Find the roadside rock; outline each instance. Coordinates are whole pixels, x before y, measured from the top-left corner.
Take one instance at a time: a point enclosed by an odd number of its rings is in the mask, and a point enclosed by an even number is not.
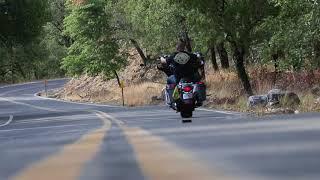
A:
[[[315,104],[320,105],[320,97],[316,99]]]
[[[281,97],[282,99],[285,95],[285,92],[281,91],[283,90],[277,89],[273,89],[269,91],[267,95],[268,102],[268,106],[270,107],[275,106],[280,104]]]
[[[293,108],[297,106],[301,103],[300,99],[296,93],[288,91],[283,91],[279,89],[274,89],[270,91],[269,92],[267,96],[268,98],[268,107],[291,107]]]
[[[248,100],[248,107],[253,108],[260,107],[264,107],[266,106],[268,102],[268,98],[267,95],[257,95],[255,96],[250,96]]]
[[[286,107],[290,107],[294,108],[300,105],[301,101],[299,97],[296,93],[292,92],[286,92],[286,93],[283,100],[282,105],[284,105]]]
[[[320,87],[318,86],[316,86],[312,88],[311,91],[312,94],[315,98],[315,102],[313,103],[317,106],[319,106],[320,104]]]
[[[256,108],[264,108],[264,110],[263,110],[265,114],[291,114],[298,113],[297,109],[296,111],[298,105],[300,104],[300,100],[297,94],[293,92],[287,91],[283,91],[279,89],[273,89],[269,91],[267,95],[262,95],[250,96],[248,100],[248,107],[253,109]],[[319,102],[320,104],[320,100],[319,98]]]
[[[316,86],[311,89],[311,93],[315,96],[318,96],[319,98],[320,94],[320,87],[318,86]]]

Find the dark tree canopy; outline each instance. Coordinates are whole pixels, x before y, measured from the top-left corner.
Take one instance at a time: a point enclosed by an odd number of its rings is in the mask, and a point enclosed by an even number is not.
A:
[[[39,78],[52,75],[62,75],[65,70],[68,74],[77,75],[88,73],[92,75],[103,74],[111,78],[113,70],[118,70],[125,66],[125,57],[118,51],[135,47],[143,59],[144,65],[153,56],[174,51],[176,42],[181,38],[190,41],[190,49],[197,51],[209,52],[212,65],[216,71],[220,69],[235,69],[248,95],[253,94],[247,66],[267,65],[274,63],[277,70],[284,70],[299,71],[303,69],[310,70],[320,68],[320,6],[318,1],[302,0],[298,2],[294,0],[183,0],[176,1],[172,0],[57,0],[50,1],[42,0],[0,0],[0,48],[0,72],[6,80],[10,74],[12,79],[21,77],[26,78]],[[28,64],[34,66],[36,70],[30,70]],[[62,66],[63,70],[57,68]],[[31,63],[22,63],[26,61]]]

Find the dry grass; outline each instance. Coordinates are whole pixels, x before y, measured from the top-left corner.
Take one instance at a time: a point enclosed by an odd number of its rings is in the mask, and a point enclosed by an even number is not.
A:
[[[253,90],[256,94],[267,94],[269,90],[275,87],[285,90],[297,92],[302,102],[299,110],[303,112],[307,112],[316,110],[320,110],[319,103],[317,106],[314,102],[316,98],[312,95],[309,89],[315,85],[320,83],[320,70],[313,71],[289,72],[282,72],[278,74],[276,84],[273,83],[275,75],[271,66],[259,67],[252,67],[248,68],[248,73],[250,77]],[[125,104],[129,106],[139,106],[164,103],[154,97],[160,97],[165,84],[152,83],[155,82],[165,82],[164,73],[159,72],[152,66],[145,68],[140,67],[140,61],[138,53],[130,50],[128,60],[129,64],[128,67],[119,73],[121,77],[127,84],[124,90]],[[208,97],[205,105],[209,107],[228,110],[242,111],[249,111],[247,104],[247,98],[240,81],[235,70],[231,68],[231,70],[216,72],[211,68],[207,66],[206,73],[206,80]],[[66,85],[64,89],[58,93],[59,97],[66,100],[118,104],[122,104],[121,95],[121,90],[118,86],[116,80],[104,81],[100,76],[94,77],[83,76],[78,79],[74,79]],[[261,109],[256,111],[262,112],[265,110]]]
[[[319,112],[320,110],[320,104],[317,104],[315,101],[316,97],[312,94],[308,92],[307,93],[301,94],[299,96],[301,100],[301,104],[299,108],[299,111],[302,112],[311,112],[315,111]]]
[[[62,91],[58,92],[58,96],[62,99],[74,101],[91,102],[113,104],[122,104],[122,96],[121,89],[116,82],[112,81],[104,81],[99,78],[89,78],[84,76],[78,79],[74,79],[68,83]],[[161,96],[161,93],[164,86],[163,84],[154,83],[148,82],[138,83],[126,84],[124,91],[125,104],[128,106],[140,106],[153,104],[160,103],[156,99]]]
[[[164,86],[165,85],[148,82],[144,83],[130,85],[127,87],[125,89],[124,93],[125,97],[125,101],[126,105],[131,106],[137,106],[148,105],[152,104],[159,103],[155,98],[157,98],[161,96],[162,88],[163,90]]]
[[[207,101],[205,104],[207,107],[228,110],[246,111],[245,110],[247,106],[246,99],[241,95],[244,94],[241,83],[238,78],[236,73],[233,71],[225,71],[215,72],[211,69],[207,69],[206,81],[207,87],[207,95],[208,93]]]
[[[222,71],[215,73],[211,73],[206,76],[206,81],[208,94],[212,97],[223,98],[235,97],[239,96],[242,92],[241,91],[241,84],[237,77],[237,74],[231,71]],[[209,71],[212,72],[214,71]]]
[[[249,75],[251,80],[252,87],[255,94],[267,94],[269,90],[275,88],[279,88],[285,90],[292,91],[298,94],[301,100],[301,104],[298,109],[299,111],[303,112],[320,111],[320,105],[315,103],[316,97],[310,91],[311,88],[320,82],[320,75],[319,71],[303,71],[299,73],[287,72],[283,72],[278,74],[276,84],[273,83],[274,79],[274,74],[273,70],[268,67],[262,67],[258,68],[249,68]],[[207,84],[208,88],[207,90],[209,95],[208,100],[207,106],[210,107],[229,110],[242,111],[250,111],[247,106],[247,98],[243,90],[242,85],[237,76],[236,72],[231,70],[227,71],[213,72],[213,69],[208,69],[207,72],[211,72],[207,76]],[[254,111],[258,112],[263,113],[266,109],[257,109]]]
[[[215,72],[212,70],[207,70],[206,82],[208,98],[205,105],[208,107],[227,110],[246,112],[250,111],[247,106],[247,98],[243,90],[242,85],[237,76],[236,72],[232,71],[225,71]],[[122,104],[121,94],[121,90],[118,86],[115,80],[109,81],[105,81],[101,78],[97,77],[90,77],[84,76],[80,78],[72,80],[65,88],[64,91],[60,92],[60,97],[67,100],[92,102],[114,104]],[[126,106],[139,106],[157,104],[163,103],[159,98],[165,85],[151,82],[149,81],[141,81],[143,82],[128,83],[124,90],[125,102]],[[291,74],[287,74],[278,79],[283,87],[291,87],[289,88],[282,88],[297,92],[301,100],[301,104],[298,110],[301,112],[320,111],[320,105],[315,103],[316,98],[310,91],[312,84],[309,84],[308,80],[303,80],[304,78],[308,78],[310,76],[304,74],[300,75],[295,75],[295,79],[293,82]],[[252,79],[251,83],[256,94],[266,94],[273,86],[271,79],[272,73],[271,75],[266,72],[261,73],[257,70],[249,72]],[[256,114],[263,113],[266,109],[255,109]],[[297,81],[301,81],[300,86]],[[313,81],[318,80],[316,77]]]

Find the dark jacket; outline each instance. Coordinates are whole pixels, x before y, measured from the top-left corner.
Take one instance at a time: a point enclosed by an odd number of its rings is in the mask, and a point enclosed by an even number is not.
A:
[[[196,55],[191,53],[185,52],[184,53],[188,54],[190,57],[189,61],[185,64],[180,64],[174,61],[175,56],[180,52],[176,52],[167,58],[167,65],[169,66],[170,70],[174,76],[175,75],[178,78],[193,78],[194,76],[199,74],[198,71],[202,64],[201,62]]]

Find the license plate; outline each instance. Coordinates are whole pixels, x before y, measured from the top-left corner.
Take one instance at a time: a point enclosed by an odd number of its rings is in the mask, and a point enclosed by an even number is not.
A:
[[[191,93],[187,93],[189,94],[183,94],[183,99],[192,99],[193,98],[193,94]]]

